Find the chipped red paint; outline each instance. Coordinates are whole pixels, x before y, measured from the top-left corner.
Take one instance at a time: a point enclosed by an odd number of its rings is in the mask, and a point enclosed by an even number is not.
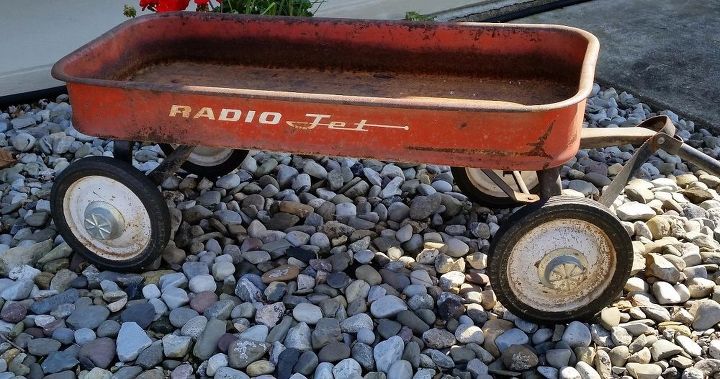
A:
[[[73,104],[73,123],[83,133],[107,138],[356,157],[500,169],[535,170],[561,165],[577,153],[586,97],[590,92],[598,50],[597,39],[585,31],[559,26],[532,26],[528,25],[415,23],[384,21],[284,18],[228,15],[189,12],[146,15],[124,23],[59,61],[53,69],[54,77],[66,81]],[[212,77],[212,70],[202,70],[198,84],[133,80],[134,75],[153,65],[177,61],[202,62],[229,70],[247,66],[298,71],[293,90],[267,90],[222,84],[223,77]],[[480,90],[486,78],[515,85],[499,88],[498,96],[491,101],[445,96],[392,96],[387,93],[401,93],[408,83],[422,89],[423,79],[432,76],[432,81],[445,76],[466,78],[471,91],[476,79]],[[353,87],[349,94],[325,91],[330,85],[303,80],[303,70],[316,70],[316,75],[339,71],[348,76],[374,71],[373,81],[388,80],[387,87]],[[536,78],[571,88],[569,95],[550,102],[525,106],[525,94],[542,90],[516,84]],[[418,78],[392,84],[394,75]]]

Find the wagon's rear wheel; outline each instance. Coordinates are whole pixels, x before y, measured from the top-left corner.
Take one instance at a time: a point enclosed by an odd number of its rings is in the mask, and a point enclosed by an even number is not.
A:
[[[472,200],[478,203],[501,207],[508,207],[515,206],[519,204],[511,198],[498,186],[479,168],[452,167],[451,171],[455,181],[460,190]],[[537,194],[539,190],[539,181],[536,171],[512,171],[492,170],[498,175],[514,190],[520,192],[524,192],[523,185],[529,193]]]
[[[220,148],[197,146],[182,166],[183,169],[199,176],[214,178],[230,173],[241,164],[248,154],[248,150]],[[160,144],[161,148],[167,156],[172,153],[177,145],[165,144]]]
[[[128,163],[108,157],[88,157],[71,164],[57,178],[51,190],[51,210],[56,227],[68,245],[88,261],[100,267],[115,270],[132,270],[139,269],[153,262],[167,244],[170,235],[169,212],[166,204],[160,192],[152,181]]]
[[[539,322],[555,323],[575,319],[587,319],[597,313],[620,293],[630,274],[633,260],[633,252],[630,238],[618,219],[599,203],[584,199],[568,198],[559,196],[550,199],[544,204],[531,205],[515,213],[495,237],[490,252],[488,272],[497,296],[504,306],[518,316]]]

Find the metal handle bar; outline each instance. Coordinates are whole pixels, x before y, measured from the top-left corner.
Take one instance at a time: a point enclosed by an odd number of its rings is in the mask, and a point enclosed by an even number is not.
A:
[[[683,143],[676,153],[677,156],[697,166],[711,174],[720,177],[720,162],[717,160],[685,143]]]
[[[662,149],[669,153],[674,154],[687,161],[716,176],[720,176],[720,162],[687,144],[675,136],[675,126],[667,116],[657,116],[649,119],[634,128],[582,129],[580,148],[598,148],[628,144],[639,146],[631,158],[608,186],[604,189],[599,201],[609,207],[622,191],[627,183],[637,172],[650,156],[658,150]]]

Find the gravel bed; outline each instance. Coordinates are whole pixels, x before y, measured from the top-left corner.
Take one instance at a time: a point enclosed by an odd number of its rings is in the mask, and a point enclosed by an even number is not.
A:
[[[641,178],[632,181],[612,207],[633,239],[635,266],[622,296],[590,323],[575,322],[565,325],[540,325],[517,318],[498,303],[485,271],[490,240],[513,210],[494,210],[468,201],[456,188],[448,166],[393,164],[377,161],[254,152],[237,171],[213,181],[183,174],[168,179],[161,188],[171,210],[173,239],[154,268],[139,274],[102,271],[74,256],[52,225],[48,198],[54,176],[73,160],[90,155],[111,155],[112,142],[80,134],[71,125],[67,95],[53,101],[13,107],[0,114],[0,145],[19,155],[17,164],[0,172],[0,335],[0,378],[194,378],[375,378],[399,379],[520,377],[527,378],[699,378],[720,376],[720,307],[718,222],[720,218],[719,178],[697,171],[662,150],[641,168]],[[594,197],[615,176],[634,149],[629,146],[581,151],[561,169],[565,194]],[[627,127],[656,113],[631,95],[595,86],[585,116],[589,127]],[[679,135],[712,156],[719,155],[718,138],[669,112],[659,112],[670,116],[679,128]],[[145,145],[133,154],[135,167],[149,171],[164,157],[157,145]]]

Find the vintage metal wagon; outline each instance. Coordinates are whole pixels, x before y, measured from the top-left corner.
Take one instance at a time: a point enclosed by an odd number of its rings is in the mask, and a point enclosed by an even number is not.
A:
[[[466,23],[415,23],[384,21],[258,17],[202,13],[170,13],[139,17],[121,25],[57,62],[52,75],[66,82],[73,104],[73,125],[83,133],[115,140],[115,158],[91,157],[74,162],[57,179],[51,195],[54,222],[67,243],[90,262],[115,270],[138,269],[155,260],[168,241],[170,232],[169,212],[157,185],[180,168],[204,176],[219,176],[235,169],[251,149],[450,165],[458,187],[473,200],[499,206],[530,204],[514,214],[492,241],[489,269],[493,287],[503,304],[517,315],[547,323],[591,316],[619,294],[629,275],[633,257],[631,241],[618,219],[607,208],[647,157],[660,148],[720,174],[719,163],[675,138],[673,124],[665,117],[652,118],[636,128],[608,129],[582,129],[585,101],[591,90],[599,41],[586,31],[562,26]],[[561,197],[559,167],[580,149],[630,143],[641,147],[598,201]],[[159,142],[169,156],[147,177],[131,165],[132,140]]]

